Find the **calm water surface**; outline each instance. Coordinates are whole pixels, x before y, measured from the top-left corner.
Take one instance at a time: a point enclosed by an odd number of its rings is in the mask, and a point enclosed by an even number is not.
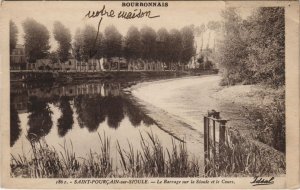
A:
[[[146,137],[146,132],[152,132],[162,143],[164,147],[171,147],[172,143],[171,136],[157,127],[152,119],[145,114],[139,107],[134,104],[127,94],[122,90],[127,84],[109,81],[103,81],[99,82],[94,82],[62,85],[52,84],[46,84],[36,87],[33,85],[19,83],[11,85],[11,136],[10,143],[12,155],[25,154],[31,153],[29,139],[36,141],[42,138],[46,140],[47,144],[62,152],[62,146],[65,142],[70,145],[70,141],[72,141],[73,149],[77,157],[86,157],[90,150],[99,152],[100,144],[98,133],[102,136],[105,134],[111,141],[111,155],[117,159],[116,143],[118,140],[122,148],[128,149],[128,142],[132,144],[135,149],[140,149],[140,134]]]

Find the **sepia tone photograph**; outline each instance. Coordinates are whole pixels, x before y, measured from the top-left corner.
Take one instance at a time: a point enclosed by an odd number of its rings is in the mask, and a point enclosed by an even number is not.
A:
[[[34,12],[30,6],[15,6],[8,19],[9,55],[9,177],[15,179],[41,178],[48,179],[79,178],[75,183],[88,183],[81,178],[104,179],[136,179],[126,184],[141,183],[155,183],[140,180],[147,178],[163,179],[164,184],[176,184],[175,178],[189,179],[194,178],[199,179],[198,184],[206,183],[205,179],[248,177],[252,179],[249,185],[254,186],[262,185],[267,187],[275,183],[275,178],[287,177],[286,88],[286,25],[287,19],[285,6],[225,6],[221,3],[206,6],[200,2],[164,1],[123,1],[109,2],[97,2],[77,3],[67,6],[52,3],[36,6]],[[222,183],[234,184],[234,181],[222,181]],[[57,179],[56,184],[66,183]]]

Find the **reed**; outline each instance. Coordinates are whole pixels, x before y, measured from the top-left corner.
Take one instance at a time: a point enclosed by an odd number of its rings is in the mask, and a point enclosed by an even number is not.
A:
[[[99,140],[99,151],[95,152],[90,151],[86,158],[81,158],[81,160],[74,154],[72,141],[68,144],[65,140],[60,152],[48,146],[44,139],[37,141],[30,141],[32,152],[28,159],[24,154],[17,157],[11,155],[11,177],[18,177],[46,178],[69,177],[77,178],[84,177],[139,177],[178,177],[199,176],[199,169],[198,162],[189,159],[186,147],[181,141],[179,145],[172,138],[172,148],[171,150],[164,148],[158,138],[151,133],[146,133],[146,138],[140,133],[140,138],[141,150],[134,150],[132,145],[129,141],[127,149],[122,149],[119,142],[117,140],[117,149],[121,168],[117,168],[113,169],[113,160],[111,154],[111,143],[109,138],[104,133],[102,137],[98,132]]]
[[[219,153],[214,155],[214,157],[210,159],[206,159],[206,170],[205,175],[208,177],[216,177],[220,176],[224,177],[226,176],[230,177],[237,176],[277,176],[285,173],[286,168],[285,161],[285,156],[282,154],[277,154],[275,156],[271,149],[261,147],[248,140],[241,136],[237,130],[233,129],[227,129],[227,137],[224,145],[220,149]]]
[[[118,161],[120,168],[113,168],[113,161],[111,153],[111,140],[104,134],[101,136],[98,132],[99,140],[99,150],[95,152],[90,151],[86,158],[80,158],[75,155],[72,142],[68,143],[65,141],[60,152],[48,146],[44,139],[37,141],[30,141],[31,147],[31,153],[29,157],[24,154],[15,156],[11,155],[11,177],[18,177],[45,178],[71,177],[76,178],[84,178],[123,177],[198,177],[255,176],[277,176],[285,173],[285,159],[284,155],[274,157],[268,149],[264,149],[248,141],[241,136],[237,130],[231,129],[227,131],[226,142],[214,156],[206,160],[205,169],[205,176],[201,175],[199,163],[195,158],[190,158],[185,143],[176,141],[172,138],[172,148],[167,148],[163,147],[161,141],[151,133],[140,134],[140,141],[141,149],[135,151],[132,144],[128,141],[126,149],[122,148],[118,140],[116,144]]]

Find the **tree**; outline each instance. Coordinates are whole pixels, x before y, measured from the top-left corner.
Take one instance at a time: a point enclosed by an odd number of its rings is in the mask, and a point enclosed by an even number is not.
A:
[[[49,46],[49,41],[50,37],[49,32],[45,26],[30,18],[27,18],[23,23],[23,29],[25,34],[24,37],[25,48],[26,54],[28,57],[29,62],[34,62],[38,59],[42,59],[46,57],[49,53],[50,45]]]
[[[107,27],[106,26],[104,33],[104,53],[107,58],[117,57],[121,56],[122,44],[122,36],[119,32],[115,26],[111,25]]]
[[[140,58],[141,54],[141,35],[139,31],[136,27],[132,26],[133,27],[130,27],[125,38],[125,43],[124,54],[127,59],[135,59]]]
[[[194,39],[194,32],[192,28],[193,27],[187,26],[181,29],[182,44],[181,61],[183,64],[187,64],[190,60],[195,54]]]
[[[215,32],[214,43],[213,49],[215,50],[215,47],[216,35],[217,37],[216,33],[220,31],[221,26],[220,22],[216,21],[209,21],[207,25],[207,27],[210,31],[209,32],[209,37],[207,45],[207,49],[208,49],[210,40],[211,32],[213,31]]]
[[[71,47],[71,34],[69,29],[64,26],[61,22],[57,21],[55,21],[54,24],[54,28],[53,32],[55,40],[57,41],[59,45],[58,50],[57,50],[60,61],[64,62],[67,61],[70,54],[69,52]]]
[[[206,30],[205,24],[202,24],[202,25],[196,28],[197,33],[200,34],[201,38],[201,42],[200,53],[202,53],[203,49],[204,38],[204,34]]]
[[[10,19],[9,27],[10,25],[10,51],[12,51],[16,46],[17,42],[17,38],[18,30],[16,24],[12,21]]]
[[[169,52],[170,52],[169,62],[170,64],[175,63],[179,62],[181,59],[181,53],[183,48],[182,43],[182,37],[180,31],[176,29],[172,29],[170,32],[170,47],[172,47]],[[169,67],[169,69],[171,69],[171,65]]]
[[[246,62],[247,54],[247,44],[242,31],[242,19],[237,13],[235,8],[228,8],[222,12],[222,16],[224,20],[223,35],[223,40],[219,43],[218,54],[218,61],[220,66],[223,70],[223,83],[228,85],[237,83],[243,81],[248,75],[252,75],[247,71],[247,60]]]
[[[170,36],[168,32],[165,28],[160,28],[157,32],[157,56],[158,60],[159,60],[163,62],[167,62],[169,59],[169,51],[171,47],[169,46],[170,40]]]
[[[277,8],[269,7],[267,8],[260,8],[253,12],[250,17],[243,21],[234,8],[226,9],[223,13],[224,22],[223,31],[223,39],[221,43],[219,43],[218,54],[219,64],[224,71],[223,74],[223,84],[233,84],[241,82],[248,84],[259,83],[263,83],[278,87],[284,85],[285,81],[285,29],[284,8]]]
[[[59,61],[59,56],[57,52],[55,51],[54,51],[50,52],[50,54],[48,56],[52,63],[58,63]]]
[[[140,33],[141,32],[142,55],[142,58],[148,61],[157,59],[156,58],[156,38],[157,38],[155,30],[154,31],[151,27],[145,26],[141,29]]]
[[[73,50],[74,55],[77,60],[82,61],[83,59],[83,36],[80,28],[78,28],[75,33],[74,37]]]
[[[93,58],[101,58],[103,55],[103,37],[102,33],[99,32],[97,36],[97,31],[95,27],[88,25],[86,25],[84,29],[77,29],[75,33],[73,47],[74,54],[76,59],[80,61],[88,61],[88,59]]]
[[[83,38],[82,50],[83,54],[83,59],[86,61],[91,58],[95,55],[97,51],[95,45],[95,43],[97,32],[96,28],[90,25],[86,25],[82,32]]]
[[[250,71],[255,74],[251,77],[256,80],[253,83],[262,82],[272,85],[274,87],[281,86],[285,84],[285,27],[284,8],[278,7],[262,7],[253,13],[246,23],[245,30],[245,36],[248,36],[247,40],[248,44],[248,67]]]

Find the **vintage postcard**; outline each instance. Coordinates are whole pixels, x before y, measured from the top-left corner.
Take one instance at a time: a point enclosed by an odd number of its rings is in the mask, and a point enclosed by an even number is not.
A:
[[[226,189],[272,189],[299,188],[299,5],[297,1],[84,1],[5,1],[0,4],[1,120],[1,186],[5,188],[108,189],[116,188],[133,189]]]

